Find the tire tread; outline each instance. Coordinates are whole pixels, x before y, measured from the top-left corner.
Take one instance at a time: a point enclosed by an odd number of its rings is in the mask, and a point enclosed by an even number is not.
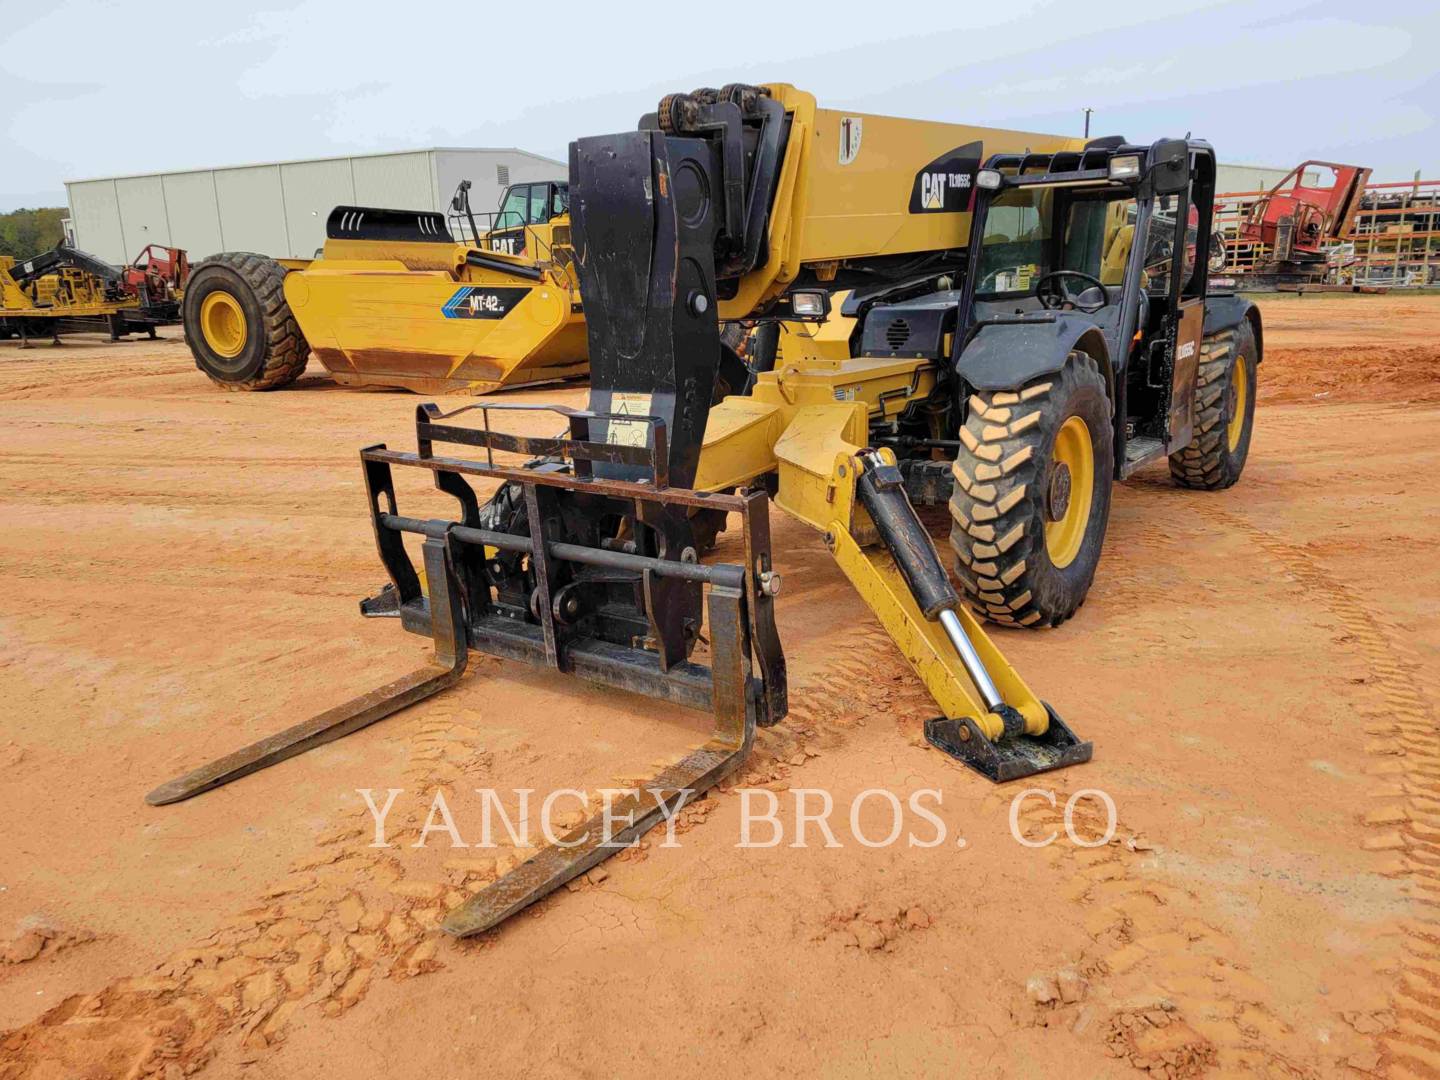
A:
[[[261,308],[265,343],[264,365],[254,376],[240,380],[225,380],[209,372],[196,354],[197,366],[216,385],[228,391],[266,391],[282,388],[294,382],[307,369],[310,347],[284,296],[283,284],[287,271],[273,258],[252,252],[226,252],[211,256],[196,266],[192,273],[192,279],[206,266],[217,264],[227,267],[240,277],[251,291]],[[198,326],[192,331],[187,310],[186,333],[200,333]]]
[[[1036,496],[1042,497],[1048,467],[1047,442],[1054,437],[1054,416],[1065,394],[1087,385],[1105,395],[1105,382],[1095,358],[1077,350],[1070,355],[1064,371],[1006,391],[975,391],[969,399],[968,417],[959,434],[962,447],[953,466],[954,486],[950,507],[952,519],[951,542],[963,598],[978,615],[1000,624],[1021,626],[1060,625],[1083,604],[1084,594],[1056,609],[1044,605],[1037,577],[1049,568],[1047,559],[1042,567],[1043,528],[1036,528]],[[1108,498],[1096,504],[1097,511],[1108,513]]]

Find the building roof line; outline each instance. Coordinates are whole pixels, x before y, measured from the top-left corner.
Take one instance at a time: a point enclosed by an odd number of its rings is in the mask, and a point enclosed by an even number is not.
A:
[[[212,166],[156,170],[145,172],[82,177],[62,181],[66,185],[177,175],[196,174],[341,161],[364,158],[374,158],[443,152],[472,153],[510,153],[522,155],[555,166],[566,167],[566,163],[516,147],[429,146],[383,151],[333,155],[322,157],[298,158]]]

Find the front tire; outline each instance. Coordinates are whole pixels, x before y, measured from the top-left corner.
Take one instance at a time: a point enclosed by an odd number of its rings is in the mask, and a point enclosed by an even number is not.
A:
[[[1194,425],[1191,443],[1169,457],[1171,476],[1179,485],[1193,489],[1218,490],[1230,487],[1239,480],[1247,459],[1253,430],[1257,382],[1257,351],[1253,330],[1247,320],[1238,326],[1204,338],[1197,374]]]
[[[263,255],[236,252],[215,255],[198,265],[191,273],[184,296],[183,321],[185,335],[198,368],[223,389],[241,391],[272,390],[291,384],[305,371],[310,349],[285,299],[283,289],[286,271],[279,263]]]
[[[956,571],[968,603],[978,614],[997,623],[1026,626],[1055,626],[1070,618],[1083,603],[1094,576],[1107,527],[1113,475],[1113,445],[1110,402],[1098,363],[1084,352],[1072,352],[1060,372],[1040,377],[1012,391],[977,391],[970,399],[969,415],[960,433],[962,447],[954,464],[951,544],[957,559]]]

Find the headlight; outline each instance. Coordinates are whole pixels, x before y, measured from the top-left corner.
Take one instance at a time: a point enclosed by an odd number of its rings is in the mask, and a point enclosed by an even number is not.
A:
[[[1002,181],[1002,174],[996,170],[984,169],[977,173],[975,182],[978,187],[989,190],[995,190],[1001,187]]]
[[[1141,171],[1141,162],[1138,156],[1131,155],[1127,156],[1112,157],[1109,164],[1109,176],[1111,180],[1126,180],[1139,178]]]
[[[828,311],[828,294],[821,291],[796,291],[791,294],[791,308],[794,315],[803,318],[824,318]]]

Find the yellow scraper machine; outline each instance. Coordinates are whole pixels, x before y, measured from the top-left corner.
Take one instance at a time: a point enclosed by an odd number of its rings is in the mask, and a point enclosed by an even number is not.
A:
[[[468,180],[456,192],[449,221],[440,212],[340,206],[328,216],[325,248],[315,260],[279,260],[246,251],[216,254],[195,267],[183,312],[186,335],[199,370],[228,390],[268,390],[286,387],[304,372],[311,351],[336,381],[346,386],[388,386],[424,393],[488,393],[501,388],[583,376],[587,369],[585,324],[570,245],[565,183],[512,185],[495,214],[472,213]]]
[[[926,722],[928,741],[995,782],[1085,762],[1092,753],[1002,657],[977,617],[1020,626],[1056,624],[1075,610],[1089,585],[1105,530],[1111,480],[1165,455],[1180,482],[1200,488],[1233,484],[1248,449],[1260,325],[1242,299],[1206,296],[1206,268],[1215,159],[1207,144],[1176,139],[1140,146],[825,111],[789,84],[672,94],[632,132],[577,140],[569,150],[575,264],[585,297],[592,386],[587,410],[554,409],[566,430],[555,438],[522,437],[502,430],[519,405],[419,406],[414,453],[373,446],[361,452],[372,525],[389,582],[360,609],[435,639],[433,665],[152,791],[151,803],[179,801],[369,724],[456,681],[472,649],[714,713],[711,739],[636,791],[608,836],[603,816],[585,822],[449,914],[443,928],[460,936],[484,931],[600,861],[740,765],[760,727],[787,714],[786,666],[772,612],[780,584],[769,542],[768,501],[815,529],[932,694],[942,715]],[[458,504],[454,518],[408,518],[397,508],[395,469],[425,474]],[[949,503],[958,593],[912,503]],[[697,556],[724,526],[738,527],[743,563],[703,565]],[[423,575],[406,552],[406,534],[423,550]],[[471,480],[500,483],[483,503]]]

